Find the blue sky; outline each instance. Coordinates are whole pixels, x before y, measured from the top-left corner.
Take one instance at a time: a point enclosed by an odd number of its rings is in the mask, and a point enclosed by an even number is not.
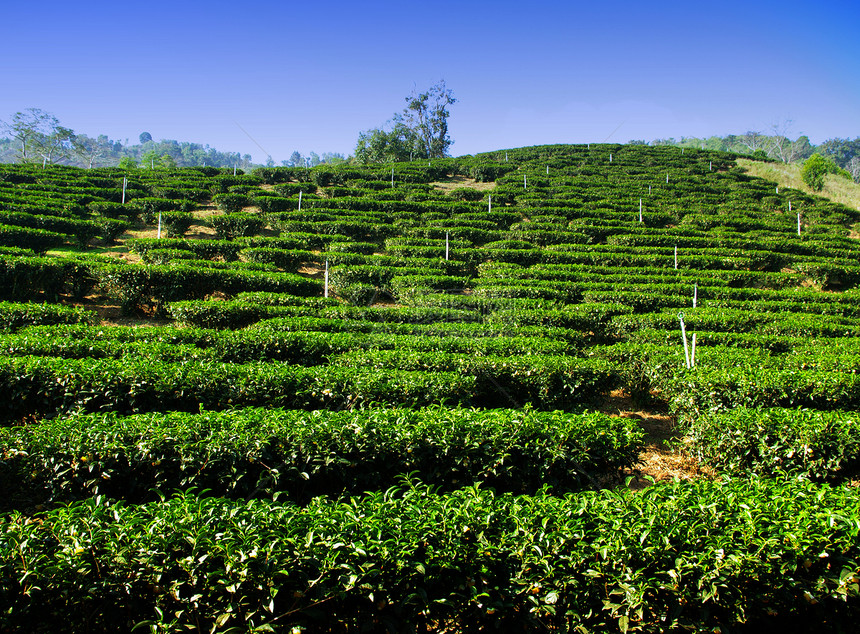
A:
[[[384,125],[414,87],[423,90],[443,77],[459,102],[451,106],[450,131],[454,156],[534,144],[614,141],[766,131],[791,119],[790,137],[807,134],[814,144],[831,137],[860,137],[860,4],[855,0],[828,0],[822,4],[747,0],[639,2],[464,1],[401,2],[286,1],[210,2],[57,2],[49,0],[34,5],[18,2],[4,8],[4,34],[0,41],[0,120],[31,106],[47,110],[75,131],[135,142],[143,130],[154,137],[206,143],[223,151],[240,151],[262,162],[266,155],[248,134],[278,162],[295,150],[351,154],[360,131]]]

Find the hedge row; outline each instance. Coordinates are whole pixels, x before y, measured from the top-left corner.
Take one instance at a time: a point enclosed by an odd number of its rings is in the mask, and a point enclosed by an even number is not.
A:
[[[741,407],[692,417],[683,426],[690,441],[689,448],[705,461],[720,470],[735,475],[754,473],[767,476],[783,473],[821,480],[843,479],[853,477],[860,468],[860,422],[857,411],[823,411],[777,408],[755,409]]]
[[[260,500],[242,502],[185,495],[136,507],[99,497],[32,518],[14,513],[0,521],[0,624],[5,630],[36,632],[128,632],[135,626],[161,632],[258,630],[361,631],[487,630],[640,631],[762,631],[852,631],[860,603],[860,523],[855,491],[795,481],[753,479],[721,482],[677,482],[655,486],[642,493],[607,491],[564,496],[510,496],[471,486],[443,496],[410,481],[400,488],[340,503],[317,499],[305,507]]]
[[[632,469],[641,448],[643,431],[634,420],[599,414],[570,414],[524,410],[475,410],[434,407],[426,409],[373,409],[351,412],[249,409],[221,412],[146,414],[122,418],[112,414],[83,415],[47,420],[37,425],[0,430],[0,451],[7,457],[0,471],[6,509],[14,502],[29,506],[65,502],[101,495],[137,503],[159,499],[156,490],[166,493],[178,489],[206,490],[208,495],[241,499],[282,497],[305,504],[318,495],[336,496],[388,489],[407,474],[446,491],[478,483],[500,491],[535,492],[550,484],[558,493],[602,486],[619,479],[623,469]]]
[[[341,409],[376,403],[404,406],[419,406],[443,402],[471,404],[475,388],[475,377],[446,372],[417,372],[321,366],[307,367],[271,362],[232,364],[201,360],[183,360],[175,363],[132,357],[117,359],[65,359],[25,356],[14,358],[0,358],[0,379],[6,390],[6,398],[0,410],[0,420],[13,424],[29,416],[47,416],[80,410],[85,412],[114,411],[121,413],[156,411],[197,411],[200,407],[216,410],[249,406],[281,407],[299,409]]]

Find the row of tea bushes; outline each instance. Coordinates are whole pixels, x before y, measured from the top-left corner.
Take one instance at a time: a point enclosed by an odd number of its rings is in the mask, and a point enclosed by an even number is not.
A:
[[[370,409],[351,412],[250,409],[217,412],[145,414],[121,418],[114,414],[80,415],[43,421],[37,425],[0,429],[0,447],[4,456],[2,479],[6,507],[15,502],[29,506],[60,503],[102,495],[137,503],[159,499],[159,492],[196,489],[217,497],[286,499],[307,504],[315,495],[338,496],[385,490],[406,475],[447,491],[476,483],[499,491],[534,492],[549,484],[559,493],[616,483],[624,470],[632,469],[641,448],[643,431],[634,420],[597,413],[573,414],[527,410],[476,410],[433,407],[425,409]]]
[[[827,411],[800,409],[739,407],[722,411],[689,416],[683,422],[683,428],[690,441],[688,448],[706,462],[722,472],[738,476],[751,473],[769,476],[782,473],[820,480],[842,480],[856,476],[860,467],[860,420],[857,411]]]
[[[564,496],[510,496],[472,486],[441,495],[413,481],[388,491],[336,503],[317,498],[305,507],[262,500],[240,501],[182,495],[136,507],[98,497],[33,517],[13,513],[0,519],[0,626],[10,631],[79,632],[84,618],[89,632],[131,631],[135,626],[168,633],[193,629],[224,633],[232,629],[353,630],[554,630],[662,632],[680,630],[709,631],[851,631],[860,602],[860,516],[852,489],[773,479],[660,483],[641,493],[607,490]]]

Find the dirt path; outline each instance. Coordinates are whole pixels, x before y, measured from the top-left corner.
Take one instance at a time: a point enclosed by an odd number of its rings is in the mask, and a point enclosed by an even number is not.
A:
[[[675,419],[664,412],[638,409],[630,397],[619,389],[609,395],[599,409],[603,412],[615,416],[637,419],[645,433],[644,443],[645,447],[641,454],[635,471],[630,474],[634,477],[630,482],[630,489],[637,490],[647,487],[653,482],[676,479],[689,480],[700,478],[716,478],[717,474],[712,469],[702,464],[685,449],[684,440],[676,428]]]

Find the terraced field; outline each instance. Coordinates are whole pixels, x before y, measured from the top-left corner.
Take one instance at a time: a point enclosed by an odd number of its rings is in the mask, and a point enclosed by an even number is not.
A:
[[[166,171],[0,166],[0,384],[3,388],[0,477],[0,632],[227,632],[708,631],[851,631],[860,615],[860,345],[860,247],[854,233],[860,211],[747,175],[730,154],[673,148],[605,145],[531,147],[468,157],[372,167],[264,168],[249,175],[211,168]],[[675,456],[692,465],[686,479],[656,478],[644,462],[656,413]]]

